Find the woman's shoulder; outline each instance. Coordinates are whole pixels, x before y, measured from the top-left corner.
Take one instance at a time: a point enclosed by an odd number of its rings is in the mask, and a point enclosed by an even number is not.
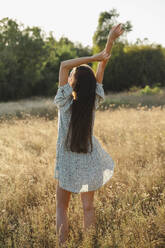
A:
[[[70,85],[68,81],[67,83],[58,87],[56,95],[55,95],[53,103],[59,108],[57,109],[62,109],[67,107],[67,106],[71,104],[73,98],[72,95],[73,88]]]

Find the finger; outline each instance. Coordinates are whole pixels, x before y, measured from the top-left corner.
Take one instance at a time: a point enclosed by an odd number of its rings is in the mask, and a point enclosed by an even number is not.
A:
[[[118,27],[117,28],[115,31],[118,32],[121,30],[120,26]]]
[[[107,56],[105,55],[107,54],[105,50],[103,53],[103,56]]]
[[[120,28],[121,27],[121,23],[120,23],[115,27]]]
[[[110,58],[110,54],[109,56],[107,56],[103,59],[109,59]]]
[[[120,35],[125,31],[123,30],[119,32],[119,36]]]
[[[120,32],[125,32],[123,31],[125,30],[122,29],[118,30],[118,34],[122,33]]]
[[[118,27],[119,24],[118,24],[114,26],[115,28]]]
[[[123,29],[121,28],[123,27],[121,23],[120,22],[119,29]]]
[[[121,27],[120,25],[120,30],[124,30],[122,25]]]
[[[116,26],[118,27],[122,24],[120,23]]]
[[[119,25],[117,25],[113,27],[115,31],[117,29]]]
[[[119,30],[122,30],[122,28],[123,27],[119,26]]]
[[[107,58],[108,59],[111,57],[111,53]]]
[[[111,54],[106,54],[105,58],[107,59],[110,58]]]
[[[111,32],[115,30],[116,26],[114,26],[115,27],[112,27],[111,31],[110,29]]]
[[[115,31],[119,29],[119,28],[118,24],[115,29]]]
[[[105,61],[110,60],[108,59],[112,56],[111,55],[104,59]]]
[[[118,31],[117,35],[120,35],[123,31],[124,30],[119,30],[121,31]]]
[[[103,58],[104,56],[104,58],[108,57],[109,54],[105,53],[107,54],[104,54]]]

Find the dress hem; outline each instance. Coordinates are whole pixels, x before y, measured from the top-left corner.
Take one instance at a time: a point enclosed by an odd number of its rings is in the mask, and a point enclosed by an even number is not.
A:
[[[77,192],[69,190],[66,188],[62,186],[60,186],[60,183],[59,178],[58,178],[54,176],[54,180],[55,179],[59,182],[59,186],[63,189],[72,193],[78,194],[82,192],[87,192],[94,191],[98,190],[107,183],[109,182],[107,181],[110,181],[114,173],[114,170],[112,170],[112,173],[110,177],[102,184],[96,188],[92,190],[85,191],[83,190],[84,191],[79,191]]]

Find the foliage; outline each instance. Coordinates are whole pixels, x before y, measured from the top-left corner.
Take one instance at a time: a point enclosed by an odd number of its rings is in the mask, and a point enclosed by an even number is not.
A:
[[[23,98],[31,95],[33,90],[34,85],[38,83],[42,79],[42,75],[41,73],[46,54],[46,50],[44,48],[44,43],[41,31],[38,27],[28,28],[21,30],[18,24],[14,21],[7,18],[4,18],[0,23],[0,38],[1,48],[0,50],[1,62],[3,65],[3,70],[1,71],[0,78],[1,83],[0,86],[0,100],[16,99]]]
[[[148,85],[147,85],[142,89],[140,90],[140,94],[143,95],[150,95],[157,94],[161,94],[164,92],[159,88],[161,87],[156,86],[152,88]]]
[[[51,31],[47,37],[44,32],[38,27],[26,27],[15,20],[4,18],[0,21],[0,101],[8,101],[26,98],[33,96],[43,96],[47,97],[55,95],[58,87],[58,76],[60,64],[62,60],[79,57],[89,56],[100,51],[104,48],[107,38],[108,33],[112,26],[117,24],[119,15],[116,9],[100,13],[97,28],[93,36],[93,48],[83,46],[79,43],[74,43],[66,37],[62,37],[57,41]],[[104,75],[104,89],[106,93],[111,92],[119,92],[128,90],[132,87],[143,88],[147,85],[152,88],[157,82],[161,82],[158,87],[165,87],[165,48],[157,44],[150,44],[146,37],[143,41],[139,39],[134,43],[128,43],[126,36],[132,29],[132,24],[127,20],[124,24],[125,33],[117,39],[112,49],[112,55],[107,65]],[[96,72],[97,62],[91,65]],[[151,91],[158,92],[158,88]]]
[[[61,60],[69,59],[80,56],[87,56],[91,55],[92,50],[88,47],[84,47],[79,43],[75,44],[65,37],[61,37],[59,41],[54,38],[51,32],[47,38],[40,28],[36,27],[27,27],[25,28],[23,24],[19,24],[14,20],[7,18],[5,18],[0,21],[0,96],[0,101],[16,100],[33,96],[50,96],[55,94],[57,89],[58,73]]]
[[[141,88],[146,86],[148,81],[151,87],[157,82],[161,82],[160,86],[162,87],[165,86],[165,57],[163,53],[163,48],[153,45],[137,45],[127,46],[120,42],[115,48],[105,71],[105,75],[104,80],[105,90],[110,91],[114,91],[118,92],[120,91],[127,90],[133,86],[133,85]]]
[[[102,12],[101,12],[99,17],[98,24],[97,28],[93,36],[93,50],[94,52],[98,52],[104,49],[107,39],[109,32],[112,27],[117,24],[117,19],[119,16],[119,14],[116,9],[111,9],[113,10]],[[125,33],[129,32],[132,30],[132,26],[129,20],[127,22],[123,24],[125,31]],[[119,40],[121,40],[124,38],[120,37]]]
[[[160,45],[153,44],[149,44],[147,37],[143,41],[139,39],[133,44],[127,42],[123,35],[118,39],[116,40],[113,46],[110,59],[107,65],[104,76],[104,88],[106,92],[110,91],[117,92],[128,90],[133,86],[140,87],[144,87],[149,81],[151,86],[158,82],[161,82],[161,87],[165,86],[165,49]],[[93,37],[93,51],[96,52],[101,51],[105,46],[107,40],[107,36],[109,31],[113,25],[117,24],[117,19],[119,15],[115,9],[110,10],[112,11],[101,13],[98,21],[98,25]],[[132,30],[132,25],[128,20],[125,24],[125,35]],[[93,63],[93,67],[96,72],[97,63]]]

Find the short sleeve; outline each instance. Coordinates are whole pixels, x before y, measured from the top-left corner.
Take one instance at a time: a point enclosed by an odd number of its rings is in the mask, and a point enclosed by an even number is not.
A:
[[[70,85],[69,83],[64,84],[66,85],[59,86],[53,102],[58,108],[66,106],[72,99],[72,93],[73,89]]]
[[[104,89],[103,88],[103,84],[101,83],[96,82],[96,110],[98,108],[100,101],[105,99]]]

